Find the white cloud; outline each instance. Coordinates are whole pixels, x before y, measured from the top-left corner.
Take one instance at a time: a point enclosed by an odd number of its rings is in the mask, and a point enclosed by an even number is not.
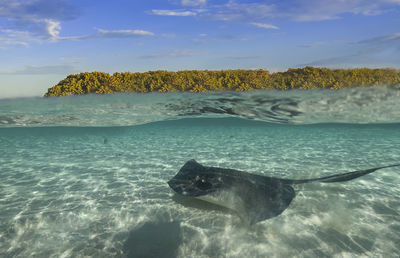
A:
[[[341,15],[348,13],[359,15],[364,15],[369,16],[382,14],[388,11],[392,7],[400,4],[400,1],[396,0],[348,0],[344,1],[330,0],[295,0],[290,8],[286,9],[279,9],[280,16],[282,16],[297,21],[317,21],[337,19],[341,18]]]
[[[181,4],[186,7],[193,7],[185,11],[212,20],[219,20],[232,22],[249,23],[263,23],[267,20],[279,18],[300,22],[318,21],[339,19],[345,14],[366,15],[364,16],[379,15],[393,11],[393,7],[400,6],[400,0],[308,0],[274,1],[274,4],[269,4],[265,1],[255,2],[251,2],[236,0],[227,0],[225,4],[212,4],[205,1],[193,0],[182,0]],[[202,9],[198,8],[201,4]]]
[[[62,29],[61,22],[76,19],[80,14],[79,10],[69,4],[67,0],[0,0],[0,18],[5,20],[9,27],[0,30],[0,48],[7,48],[10,46],[28,46],[33,42],[55,42],[61,40],[81,40],[99,38],[130,38],[148,36],[154,36],[154,33],[146,30],[110,30],[98,29],[96,33],[80,36],[69,36],[67,37],[59,35]]]
[[[60,37],[57,39],[62,40],[84,40],[91,39],[110,38],[131,38],[155,36],[156,35],[152,32],[144,30],[136,30],[138,29],[130,30],[107,30],[98,28],[97,33],[86,35],[78,36]]]
[[[6,37],[10,39],[14,39],[18,38],[21,39],[26,40],[30,39],[31,36],[29,32],[25,31],[14,30],[10,29],[2,29],[0,32],[1,33],[4,35],[6,35]]]
[[[260,28],[269,29],[279,29],[279,27],[269,24],[259,23],[249,23],[252,25]]]
[[[80,71],[76,68],[68,64],[55,64],[57,65],[41,66],[25,66],[23,69],[12,72],[0,72],[0,74],[16,75],[25,74],[33,75],[46,74],[70,74],[79,72]]]
[[[35,21],[45,19],[49,19],[61,21],[71,20],[75,19],[80,16],[80,12],[78,8],[68,3],[68,0],[0,0],[0,18],[6,18],[12,20],[17,24],[21,26],[27,26],[23,22],[30,21]]]
[[[6,45],[21,45],[26,46],[31,42],[56,41],[59,37],[61,26],[61,22],[76,19],[80,14],[79,10],[75,7],[69,4],[67,0],[0,0],[0,18],[4,29],[0,31],[0,38],[4,39],[0,41],[0,47],[4,47]]]
[[[197,15],[197,13],[190,11],[172,10],[161,10],[153,9],[152,12],[152,14],[156,15],[165,16],[193,16]]]
[[[231,1],[224,5],[215,5],[208,9],[203,11],[202,16],[214,20],[230,21],[239,22],[249,22],[258,20],[266,18],[270,18],[275,17],[276,9],[276,5],[271,5],[260,3],[248,3],[242,4]]]
[[[138,29],[132,30],[110,30],[98,29],[99,34],[94,34],[98,37],[127,37],[146,36],[152,36],[156,35],[152,32],[143,30],[136,30]]]
[[[371,39],[363,40],[358,42],[359,44],[370,45],[375,45],[373,46],[380,45],[395,44],[396,46],[400,48],[400,32],[396,33],[395,33],[379,37],[376,37]]]
[[[27,42],[15,40],[13,39],[9,39],[0,37],[0,49],[6,49],[7,46],[21,46],[28,47],[29,44]]]
[[[26,30],[20,30],[20,28],[14,29],[4,29],[0,30],[0,47],[6,45],[11,45],[28,46],[32,42],[42,42],[48,40],[53,41],[57,41],[59,38],[59,33],[61,29],[60,22],[55,20],[47,19],[32,19],[32,21],[37,28],[32,31]]]
[[[7,29],[3,29],[1,30],[0,31],[0,49],[6,49],[11,46],[21,46],[28,47],[29,43],[27,42],[32,42],[34,41],[39,42],[40,40],[39,38],[26,31],[22,31]]]
[[[61,27],[58,22],[56,22],[49,20],[44,21],[47,25],[46,29],[48,34],[51,37],[38,36],[26,31],[4,30],[0,30],[0,49],[5,49],[9,46],[23,46],[27,47],[32,42],[42,42],[50,40],[54,42],[62,40],[62,41],[75,40],[101,39],[112,38],[129,38],[148,37],[155,36],[154,33],[149,31],[136,29],[132,30],[111,30],[97,29],[97,33],[87,35],[77,36],[69,36],[65,37],[59,36],[59,31]],[[2,38],[1,34],[6,35]]]
[[[181,3],[182,5],[187,6],[194,6],[205,5],[207,1],[205,0],[182,0]]]
[[[60,22],[49,19],[45,19],[44,21],[46,24],[46,29],[48,34],[52,40],[57,40],[59,36],[59,33],[61,29]]]
[[[330,57],[313,61],[307,64],[299,65],[300,66],[312,65],[316,66],[339,67],[364,66],[379,67],[390,66],[399,68],[400,50],[400,33],[394,33],[392,34],[368,39],[357,42],[353,42],[352,44],[347,44],[346,49],[352,49],[348,55]]]

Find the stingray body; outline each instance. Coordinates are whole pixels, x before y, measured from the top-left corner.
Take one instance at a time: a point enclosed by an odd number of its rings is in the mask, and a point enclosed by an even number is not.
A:
[[[233,210],[237,211],[240,216],[251,224],[277,216],[283,212],[289,205],[296,195],[292,185],[314,182],[332,183],[333,182],[344,182],[373,172],[379,169],[397,166],[400,166],[399,164],[356,171],[324,177],[312,179],[299,180],[285,179],[263,176],[232,169],[202,166],[194,160],[189,160],[168,183],[169,185],[177,194],[188,197],[193,197],[226,207]]]

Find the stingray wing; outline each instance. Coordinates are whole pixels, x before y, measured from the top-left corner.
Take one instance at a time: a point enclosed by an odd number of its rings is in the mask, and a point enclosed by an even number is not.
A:
[[[288,184],[284,184],[278,180],[264,184],[255,184],[247,182],[243,182],[233,190],[235,193],[242,201],[237,210],[242,217],[251,224],[278,216],[288,207],[295,196],[295,190]]]

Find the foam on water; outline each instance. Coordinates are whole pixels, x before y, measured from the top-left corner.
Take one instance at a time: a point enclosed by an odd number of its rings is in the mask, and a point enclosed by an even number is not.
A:
[[[34,127],[30,115],[25,117],[31,126],[7,125],[0,129],[0,256],[5,257],[125,257],[134,243],[129,241],[144,225],[162,223],[164,229],[179,227],[182,238],[176,251],[178,257],[352,257],[356,256],[375,257],[390,257],[400,252],[400,209],[399,168],[387,168],[349,182],[327,184],[315,183],[296,186],[297,196],[286,210],[278,217],[249,226],[244,225],[235,213],[198,204],[184,205],[174,200],[174,194],[166,183],[186,161],[194,158],[203,165],[225,167],[278,177],[299,179],[316,177],[398,163],[400,159],[400,125],[396,119],[399,109],[392,108],[390,124],[316,124],[302,125],[276,124],[224,117],[214,118],[195,118],[172,121],[165,121],[166,110],[160,109],[154,113],[161,113],[164,121],[132,126],[100,127],[101,117],[108,123],[135,123],[139,120],[129,121],[131,107],[126,112],[127,116],[119,116],[104,110],[109,97],[120,107],[129,99],[127,95],[104,97],[90,96],[79,98],[40,100],[25,100],[36,102],[31,108],[32,113],[41,114],[40,127]],[[59,114],[73,113],[73,117],[85,116],[88,120],[83,125],[94,123],[97,127],[64,127],[61,121],[44,113],[61,104]],[[3,102],[1,117],[10,117],[11,108],[7,110],[4,103],[10,106],[24,105],[24,100]],[[184,101],[175,100],[164,107],[175,105],[187,106]],[[185,117],[192,111],[180,108],[178,113]],[[222,98],[241,98],[243,95],[228,95]],[[20,107],[15,112],[20,116],[25,108]],[[301,104],[297,106],[303,110],[302,117],[308,117]],[[50,109],[37,106],[43,101]],[[134,96],[134,102],[140,103],[143,99]],[[52,123],[59,125],[54,127],[44,126]],[[101,111],[93,112],[97,104]],[[359,119],[370,114],[359,114]],[[253,100],[261,96],[252,95]]]

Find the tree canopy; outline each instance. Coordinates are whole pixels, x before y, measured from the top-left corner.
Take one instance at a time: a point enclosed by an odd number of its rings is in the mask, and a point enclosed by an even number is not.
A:
[[[290,69],[284,72],[271,73],[267,70],[223,70],[219,71],[199,70],[193,70],[173,72],[167,71],[152,71],[141,73],[136,73],[126,72],[110,74],[103,72],[86,72],[78,74],[70,75],[56,85],[48,89],[45,97],[56,96],[77,95],[94,93],[101,94],[124,92],[134,92],[138,93],[153,92],[197,92],[220,91],[245,91],[263,89],[288,90],[293,89],[339,89],[353,87],[376,86],[384,85],[389,86],[400,84],[400,71],[389,68],[381,68],[375,69],[365,68],[343,69],[335,69],[310,67]]]

